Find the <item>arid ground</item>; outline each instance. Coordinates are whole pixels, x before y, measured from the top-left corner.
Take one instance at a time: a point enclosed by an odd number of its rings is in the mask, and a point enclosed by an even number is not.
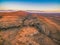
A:
[[[30,13],[23,11],[18,11],[16,12],[0,12],[0,45],[60,45],[60,12],[59,14],[55,13],[53,14],[47,13],[49,14],[44,13],[40,14],[41,13],[37,14],[36,13],[34,14],[35,13]]]

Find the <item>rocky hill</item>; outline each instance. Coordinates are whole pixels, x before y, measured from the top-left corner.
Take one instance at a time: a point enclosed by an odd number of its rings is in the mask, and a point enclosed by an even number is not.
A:
[[[56,23],[52,21],[52,20],[40,15],[35,14],[31,14],[27,12],[23,11],[18,11],[16,12],[0,12],[0,45],[60,45],[60,26]]]

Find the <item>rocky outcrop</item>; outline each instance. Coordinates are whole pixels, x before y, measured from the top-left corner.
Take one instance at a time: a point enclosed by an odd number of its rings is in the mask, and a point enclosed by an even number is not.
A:
[[[42,16],[40,16],[34,15],[36,16],[32,15],[18,16],[17,15],[13,16],[9,15],[10,16],[0,16],[0,45],[60,45],[60,31],[59,26],[50,20]]]

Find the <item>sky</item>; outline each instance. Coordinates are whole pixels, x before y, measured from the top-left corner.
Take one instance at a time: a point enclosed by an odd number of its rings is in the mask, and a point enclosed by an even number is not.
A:
[[[48,11],[60,11],[60,0],[0,0],[0,10],[35,10]]]

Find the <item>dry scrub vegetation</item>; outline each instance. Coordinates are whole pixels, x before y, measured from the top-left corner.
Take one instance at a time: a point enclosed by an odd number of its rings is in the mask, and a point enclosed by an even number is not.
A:
[[[60,45],[60,31],[59,26],[48,19],[42,16],[36,16],[38,15],[32,16],[34,15],[19,16],[15,15],[16,16],[12,16],[8,15],[10,16],[0,16],[0,45]]]

